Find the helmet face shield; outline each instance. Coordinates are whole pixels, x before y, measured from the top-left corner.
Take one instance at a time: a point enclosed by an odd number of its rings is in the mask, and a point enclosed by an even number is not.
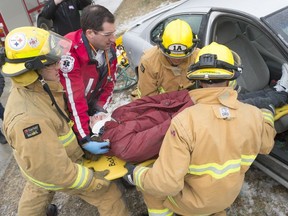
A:
[[[38,56],[45,56],[45,57],[48,61],[52,61],[56,62],[60,60],[62,55],[63,55],[67,54],[70,50],[72,43],[70,40],[63,37],[51,31],[49,31],[49,38],[45,43],[40,51]]]
[[[36,27],[32,27],[23,27],[17,28],[11,31],[6,37],[5,42],[6,61],[2,68],[2,74],[5,76],[11,76],[11,77],[19,75],[28,71],[41,69],[46,65],[51,64],[60,60],[62,55],[66,54],[70,50],[72,43],[70,40],[63,37],[53,32],[44,30]]]

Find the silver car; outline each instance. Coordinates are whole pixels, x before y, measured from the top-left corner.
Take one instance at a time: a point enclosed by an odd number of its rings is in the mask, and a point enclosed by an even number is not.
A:
[[[224,44],[239,54],[242,60],[243,66],[243,74],[239,77],[237,81],[241,86],[250,91],[260,90],[267,87],[280,78],[282,74],[281,69],[282,64],[288,62],[288,4],[287,0],[241,0],[182,0],[152,12],[134,23],[123,35],[123,43],[131,68],[137,72],[138,65],[143,51],[157,44],[157,39],[168,22],[174,19],[179,18],[188,22],[201,41],[199,47],[209,44],[213,41]],[[275,145],[271,153],[267,156],[259,155],[253,164],[282,184],[288,189],[288,105],[280,110],[275,121],[275,127],[277,131],[277,135],[275,139]]]

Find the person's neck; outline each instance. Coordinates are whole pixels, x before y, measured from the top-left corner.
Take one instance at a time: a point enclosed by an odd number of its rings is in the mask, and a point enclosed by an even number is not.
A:
[[[92,50],[96,56],[98,49],[96,49],[89,41],[89,45]]]

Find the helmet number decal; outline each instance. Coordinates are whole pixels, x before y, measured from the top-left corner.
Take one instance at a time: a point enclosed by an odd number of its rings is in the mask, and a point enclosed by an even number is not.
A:
[[[63,55],[61,58],[60,66],[60,70],[64,73],[66,73],[71,72],[74,67],[74,63],[75,61],[74,57],[73,57],[69,55]]]
[[[181,54],[185,53],[185,52],[187,49],[188,48],[184,45],[180,44],[173,44],[169,46],[168,49],[172,52],[170,53],[177,54],[181,53]]]
[[[9,40],[9,45],[11,49],[16,50],[20,50],[26,46],[26,37],[24,33],[16,33],[12,35]]]

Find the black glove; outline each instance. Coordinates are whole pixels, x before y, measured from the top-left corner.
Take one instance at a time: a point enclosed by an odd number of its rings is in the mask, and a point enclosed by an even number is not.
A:
[[[130,163],[126,163],[125,167],[128,171],[128,173],[123,176],[123,179],[131,185],[135,185],[133,178],[133,172],[136,166]]]
[[[84,149],[83,148],[84,153],[83,157],[88,160],[95,161],[97,161],[102,155],[97,154],[97,155],[90,152]]]
[[[107,169],[106,170],[100,171],[95,171],[94,169],[94,177],[98,179],[105,180],[106,180],[105,177],[106,176],[111,172]]]

